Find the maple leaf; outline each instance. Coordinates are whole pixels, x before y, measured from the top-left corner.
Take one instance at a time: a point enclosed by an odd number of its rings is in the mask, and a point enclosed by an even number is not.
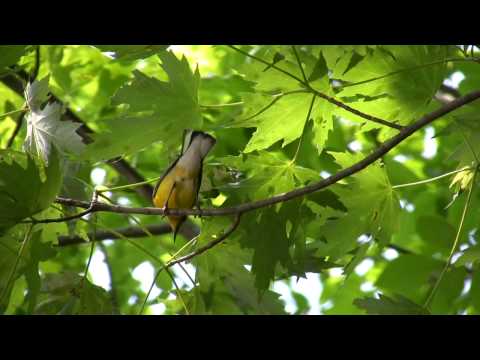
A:
[[[48,76],[40,81],[36,81],[28,85],[25,94],[26,100],[29,107],[30,111],[26,116],[27,126],[27,135],[25,139],[24,146],[25,151],[31,154],[37,155],[44,160],[47,166],[52,144],[62,153],[70,153],[79,154],[83,149],[84,145],[81,138],[75,131],[82,125],[69,121],[61,121],[60,119],[63,112],[63,107],[59,102],[48,103],[42,110],[40,105],[46,98],[48,91]]]
[[[49,80],[49,76],[45,76],[42,80],[27,84],[24,94],[25,94],[25,99],[29,109],[32,111],[39,111],[42,103],[44,103],[47,99],[49,90],[48,86]]]

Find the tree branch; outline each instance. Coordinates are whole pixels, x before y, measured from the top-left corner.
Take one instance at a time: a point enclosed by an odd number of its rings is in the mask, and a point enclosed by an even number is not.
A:
[[[381,124],[385,126],[400,130],[404,128],[403,126],[396,124],[362,112],[351,107],[342,102],[319,91],[311,87],[309,83],[303,80],[291,73],[280,68],[273,63],[271,63],[231,45],[228,45],[228,47],[240,53],[257,61],[267,65],[278,71],[283,73],[288,76],[298,81],[302,85],[310,92],[341,108],[367,120]],[[302,70],[303,73],[303,67]]]
[[[218,216],[238,214],[250,211],[280,203],[321,190],[343,179],[360,171],[376,161],[397,145],[420,129],[446,114],[468,103],[480,98],[480,91],[476,91],[457,99],[426,115],[414,123],[402,129],[399,133],[382,144],[377,148],[372,153],[350,167],[346,168],[327,178],[320,181],[291,191],[286,193],[273,196],[265,199],[247,203],[228,208],[194,209],[169,209],[165,210],[158,208],[147,207],[143,208],[134,208],[98,203],[93,204],[91,211],[103,211],[121,213],[128,213],[150,215],[169,215],[178,216],[187,215],[210,216]],[[77,200],[58,197],[56,203],[84,208],[88,208],[92,205],[87,202]]]
[[[26,112],[22,112],[18,118],[13,132],[8,141],[6,145],[7,150],[9,148],[10,148],[19,132],[23,124],[23,121],[26,114]]]
[[[235,231],[238,226],[240,222],[241,217],[241,213],[237,213],[234,221],[230,227],[226,230],[224,234],[217,239],[214,240],[201,247],[189,254],[177,259],[170,261],[166,264],[166,268],[169,268],[174,265],[191,259],[199,255],[217,245],[227,239],[228,236]]]
[[[132,238],[146,237],[150,236],[145,230],[154,235],[163,235],[171,232],[171,228],[168,224],[165,223],[161,224],[145,225],[144,228],[138,227],[125,227],[110,231],[108,230],[97,230],[95,241],[100,241],[108,239],[111,240],[115,240],[121,238],[120,233],[123,237]],[[58,238],[58,246],[62,247],[67,246],[81,244],[88,244],[85,239],[77,235],[70,236],[60,235]],[[86,234],[91,242],[93,239],[93,234],[91,233]]]
[[[365,119],[397,130],[401,130],[405,128],[404,126],[384,120],[379,118],[359,111],[334,98],[320,92],[308,85],[309,90],[313,93],[319,97],[324,99],[338,107],[342,108],[347,111]]]

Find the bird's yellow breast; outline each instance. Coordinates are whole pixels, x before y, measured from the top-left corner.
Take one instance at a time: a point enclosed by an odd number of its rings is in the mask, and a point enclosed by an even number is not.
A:
[[[158,187],[153,200],[155,207],[164,207],[168,198],[167,208],[192,208],[194,204],[197,193],[197,176],[191,176],[194,174],[190,174],[185,169],[177,165],[172,171],[164,177]]]
[[[195,204],[197,193],[197,177],[190,174],[184,168],[177,166],[165,176],[160,183],[154,196],[153,202],[156,207],[164,208],[168,199],[167,208],[172,209],[176,208],[187,209],[192,208]],[[177,231],[177,226],[187,217],[183,216],[168,216],[169,221],[173,231]]]

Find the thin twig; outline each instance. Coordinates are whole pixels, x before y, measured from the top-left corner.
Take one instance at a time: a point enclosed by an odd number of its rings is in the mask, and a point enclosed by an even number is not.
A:
[[[6,147],[7,149],[11,147],[23,124],[23,121],[26,114],[26,112],[22,112],[18,118],[16,122],[16,124],[14,130],[12,134],[8,140]]]
[[[87,237],[92,241],[113,240],[124,238],[137,238],[149,236],[144,230],[144,228],[148,230],[149,233],[155,235],[163,235],[171,232],[171,228],[169,224],[164,223],[162,224],[152,224],[141,227],[126,227],[113,230],[106,230],[98,231],[94,240],[92,234],[88,232]],[[68,235],[60,235],[58,238],[58,246],[62,247],[81,244],[87,244],[84,238],[78,235],[66,236]]]
[[[449,267],[458,244],[462,230],[467,211],[469,207],[477,174],[479,170],[478,169],[478,163],[477,168],[474,173],[472,181],[470,185],[469,190],[462,214],[457,233],[453,244],[448,258],[446,263],[442,270],[442,271],[436,281],[432,290],[427,298],[423,307],[427,309],[432,301],[445,274]]]
[[[182,295],[181,294],[181,290],[177,283],[175,278],[171,272],[169,268],[165,268],[165,270],[171,279],[174,286],[176,290],[177,296],[179,297],[181,304],[182,304],[187,315],[190,315],[190,313],[187,307]],[[151,283],[155,285],[155,281]]]
[[[245,103],[242,101],[238,102],[231,103],[219,104],[205,105],[199,104],[199,108],[212,109],[227,107],[231,107],[243,105]]]
[[[349,106],[342,102],[336,99],[325,94],[320,92],[308,85],[308,87],[312,93],[314,93],[318,96],[337,106],[338,107],[342,108],[347,111],[365,119],[397,130],[401,130],[405,128],[404,126],[391,122],[387,121],[371,115],[362,112]]]
[[[58,218],[43,219],[41,220],[32,219],[31,221],[23,221],[23,223],[48,223],[63,222],[72,220],[83,217],[84,216],[90,213],[95,211],[95,205],[97,204],[98,198],[98,191],[94,190],[91,202],[90,203],[86,210],[76,214],[70,216]]]
[[[25,112],[28,110],[24,108],[23,109],[15,110],[5,113],[1,115],[0,114],[0,119],[13,115],[19,113]]]
[[[438,176],[431,178],[415,182],[396,185],[392,186],[393,190],[394,189],[413,186],[432,182],[452,175],[460,172],[473,170],[472,169],[471,167],[467,167],[467,168],[458,169]]]

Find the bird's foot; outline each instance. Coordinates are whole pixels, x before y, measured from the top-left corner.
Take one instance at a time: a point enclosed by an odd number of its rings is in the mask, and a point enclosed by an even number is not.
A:
[[[165,213],[167,213],[169,209],[167,205],[164,205],[164,206],[160,208],[164,213],[162,214],[164,215],[161,215],[163,219],[167,214]]]

